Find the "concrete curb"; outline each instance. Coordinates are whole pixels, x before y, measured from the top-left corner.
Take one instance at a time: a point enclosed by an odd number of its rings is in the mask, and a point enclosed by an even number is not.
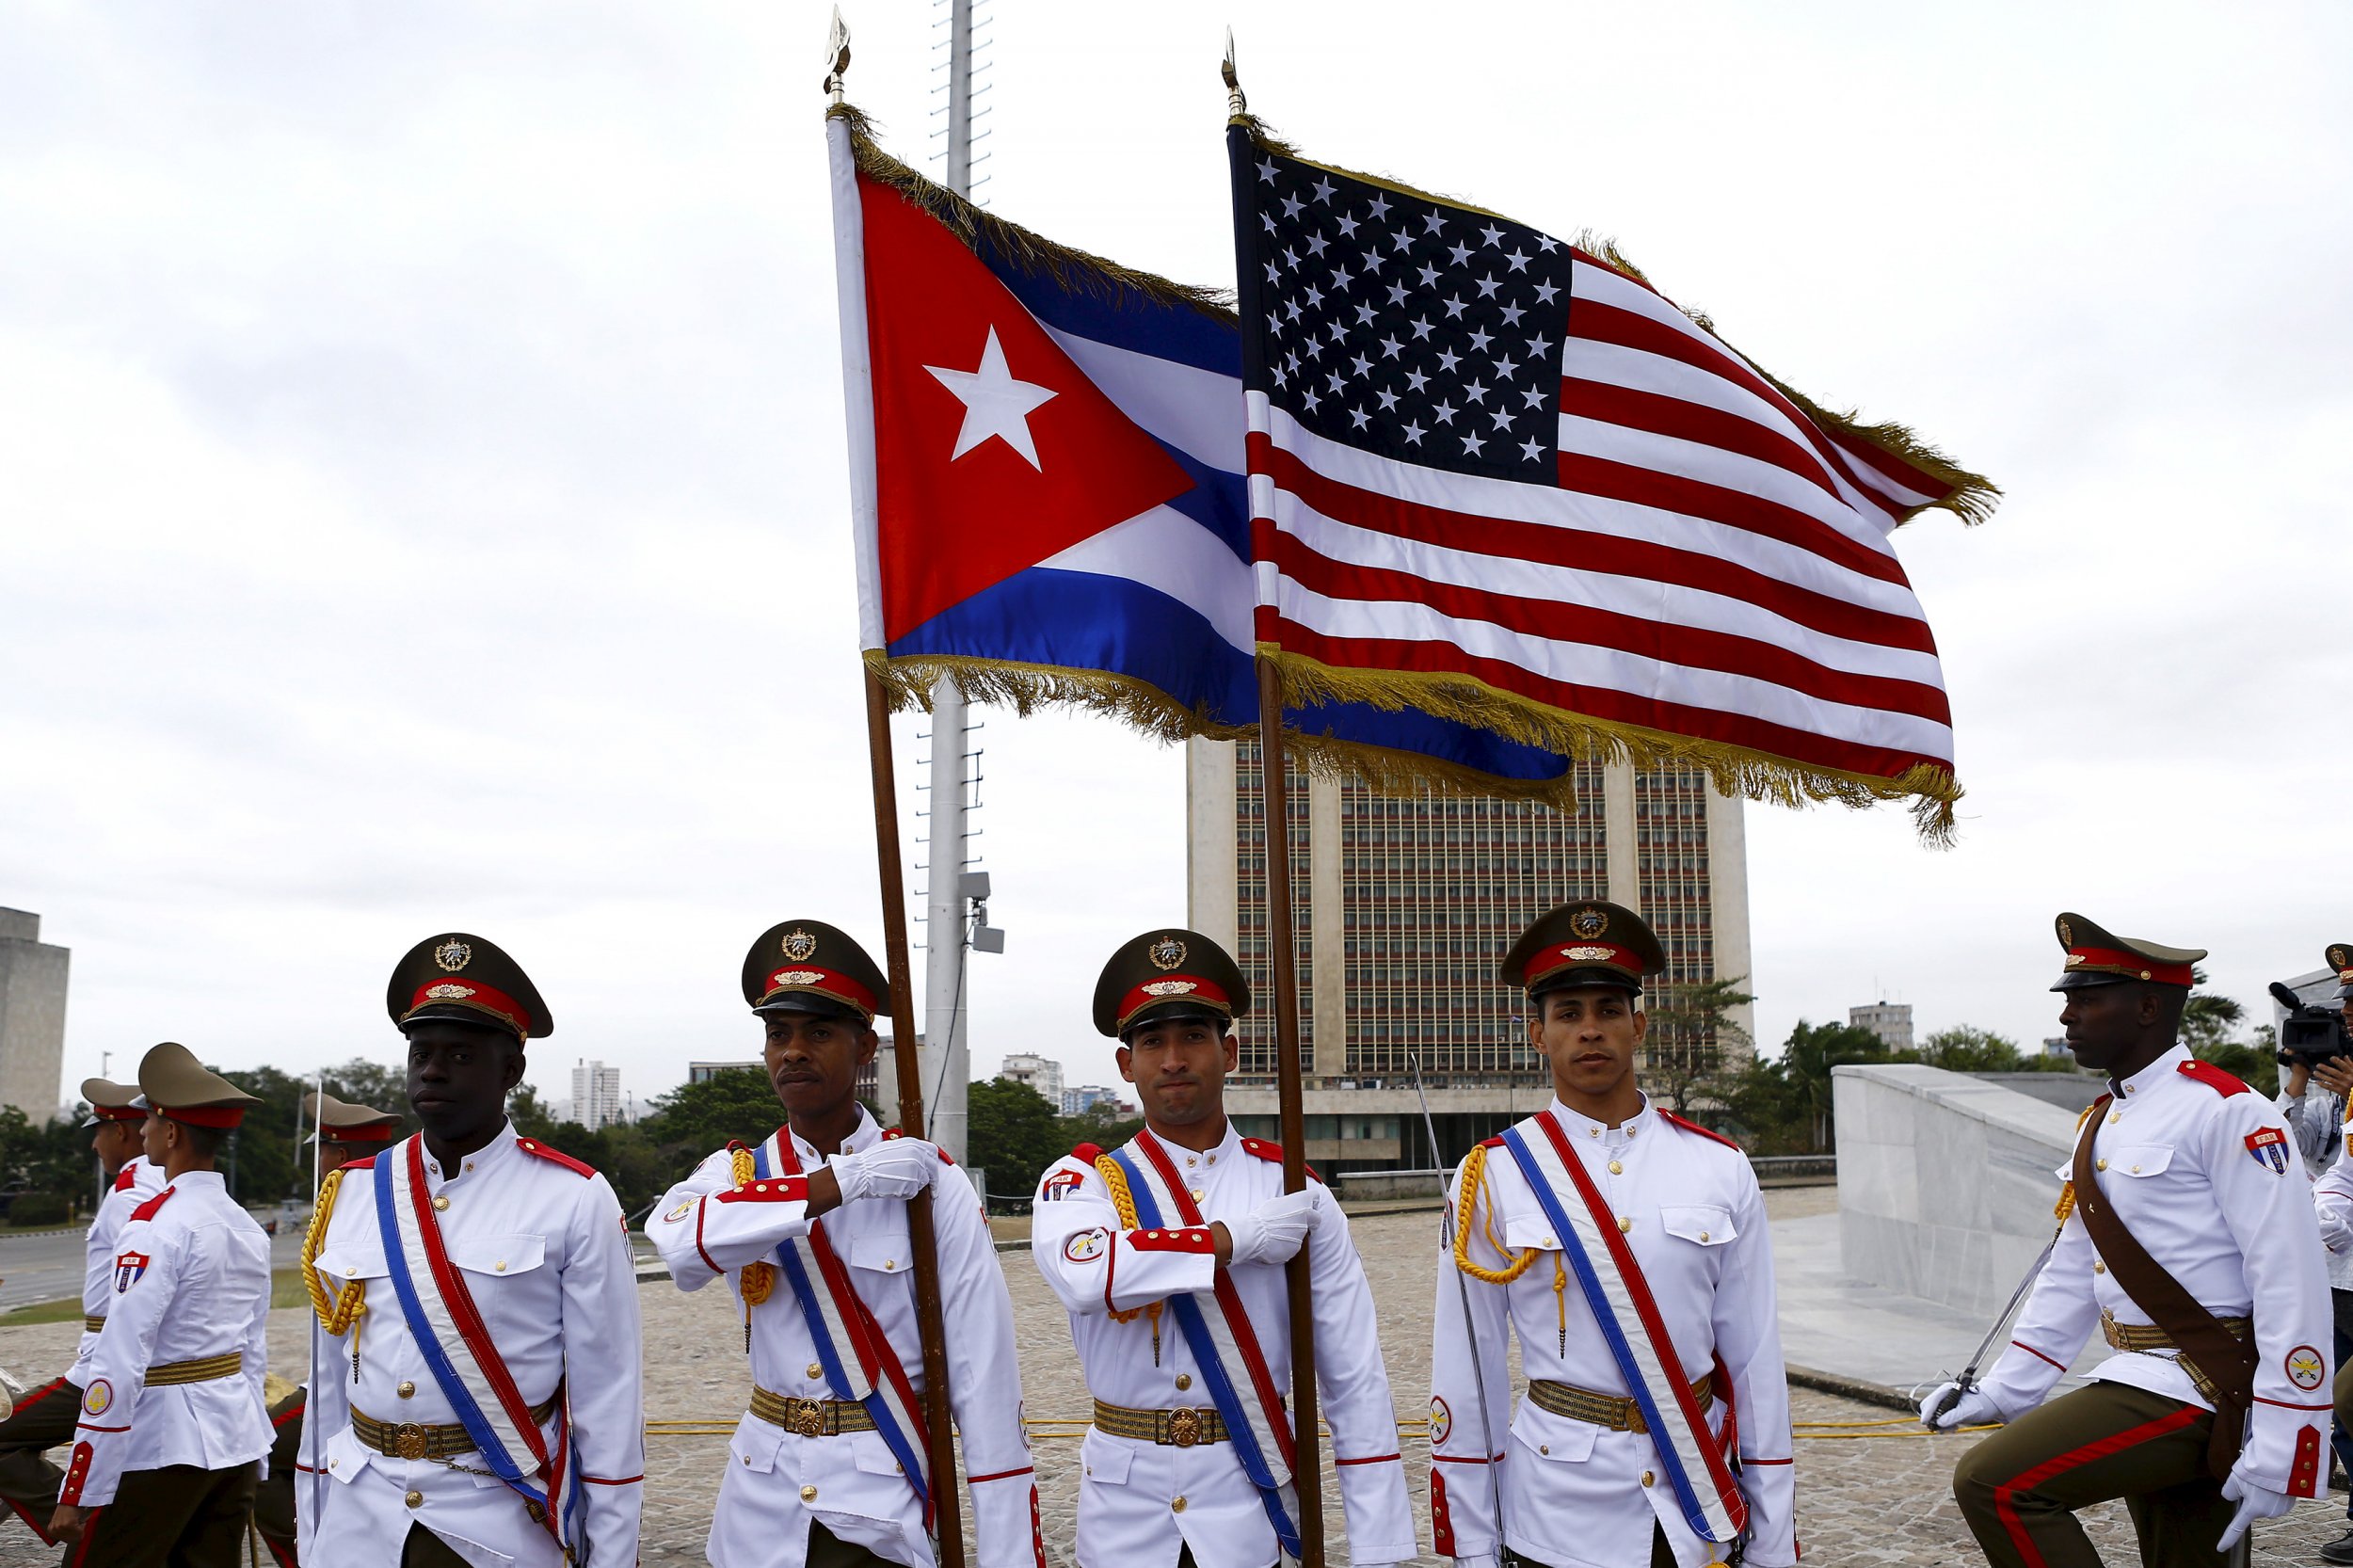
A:
[[[1834,1395],[1881,1408],[1916,1414],[1918,1406],[1916,1401],[1889,1386],[1793,1364],[1785,1365],[1786,1381],[1792,1385]]]

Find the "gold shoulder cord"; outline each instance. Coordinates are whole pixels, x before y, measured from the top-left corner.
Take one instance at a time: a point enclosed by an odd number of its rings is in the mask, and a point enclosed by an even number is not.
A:
[[[750,1353],[752,1334],[752,1308],[768,1301],[772,1293],[776,1276],[776,1266],[757,1260],[740,1270],[740,1293],[744,1304],[744,1335],[746,1354]],[[730,1171],[733,1187],[740,1190],[752,1182],[757,1175],[754,1152],[737,1144],[730,1149]]]
[[[2074,1185],[2072,1179],[2063,1180],[2060,1194],[2054,1208],[2055,1220],[2062,1226],[2071,1215],[2075,1202]],[[2079,1113],[2075,1128],[2077,1134],[2098,1108],[2098,1100]]]
[[[1454,1236],[1454,1259],[1461,1272],[1484,1283],[1507,1287],[1529,1271],[1542,1249],[1525,1248],[1516,1260],[1502,1270],[1489,1269],[1473,1262],[1469,1256],[1469,1237],[1474,1217],[1478,1217],[1481,1230],[1497,1255],[1510,1256],[1510,1251],[1494,1233],[1492,1203],[1483,1214],[1479,1213],[1477,1200],[1482,1187],[1486,1149],[1483,1144],[1475,1144],[1465,1160]],[[1567,1277],[1563,1254],[1555,1254],[1554,1289],[1561,1355],[1565,1358]]]
[[[341,1168],[328,1174],[319,1189],[314,1212],[304,1238],[299,1256],[302,1274],[312,1309],[324,1330],[334,1337],[348,1333],[355,1380],[358,1376],[360,1338],[356,1324],[365,1313],[365,1280],[345,1281],[331,1300],[315,1267],[316,1259],[323,1247],[344,1174]]]
[[[1109,1153],[1098,1155],[1094,1166],[1107,1186],[1123,1229],[1131,1231],[1140,1228],[1132,1195],[1128,1186],[1124,1170]],[[1131,1322],[1141,1314],[1147,1318],[1151,1327],[1155,1367],[1160,1364],[1162,1302],[1155,1300],[1140,1309],[1112,1310],[1109,1314],[1114,1322]]]

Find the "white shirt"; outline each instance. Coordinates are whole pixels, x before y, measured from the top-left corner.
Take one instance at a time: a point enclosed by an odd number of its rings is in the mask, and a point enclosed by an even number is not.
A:
[[[161,1169],[136,1155],[123,1164],[98,1208],[86,1236],[86,1273],[83,1299],[86,1319],[103,1319],[109,1313],[114,1297],[116,1241],[133,1211],[164,1186]],[[86,1329],[79,1341],[76,1358],[66,1378],[77,1389],[87,1384],[87,1367],[99,1340],[99,1333]]]
[[[1506,1335],[1516,1335],[1526,1375],[1623,1399],[1631,1393],[1528,1179],[1500,1142],[1487,1147],[1467,1254],[1477,1266],[1500,1271],[1532,1249],[1535,1260],[1508,1286],[1464,1275],[1450,1255],[1438,1261],[1433,1377],[1433,1507],[1440,1554],[1486,1568],[1498,1560],[1495,1498],[1501,1492],[1504,1539],[1514,1550],[1558,1568],[1617,1568],[1649,1561],[1654,1532],[1662,1529],[1678,1564],[1708,1564],[1721,1555],[1690,1530],[1659,1467],[1651,1434],[1609,1430],[1512,1400]],[[1761,1193],[1745,1153],[1722,1140],[1644,1107],[1614,1128],[1572,1111],[1556,1098],[1548,1109],[1621,1224],[1688,1381],[1695,1382],[1722,1361],[1737,1421],[1740,1488],[1750,1507],[1746,1560],[1761,1568],[1795,1563],[1793,1450],[1771,1252]],[[1728,1408],[1721,1386],[1706,1419],[1719,1434]],[[1461,1167],[1449,1190],[1460,1200]]]
[[[1210,1245],[1173,1246],[1164,1232],[1127,1230],[1092,1160],[1072,1156],[1046,1172],[1033,1204],[1032,1255],[1065,1307],[1089,1389],[1096,1400],[1131,1409],[1209,1408],[1213,1403],[1173,1314],[1160,1317],[1157,1352],[1148,1315],[1121,1323],[1111,1317],[1175,1295],[1213,1289],[1218,1270]],[[1203,1568],[1264,1568],[1279,1556],[1278,1539],[1230,1442],[1182,1448],[1117,1436],[1090,1426],[1083,1442],[1076,1556],[1082,1568],[1172,1568],[1186,1544]],[[1392,1402],[1369,1287],[1341,1210],[1328,1200],[1319,1229],[1309,1235],[1317,1381],[1346,1513],[1353,1563],[1395,1564],[1417,1555]],[[1279,1147],[1240,1136],[1229,1121],[1219,1144],[1203,1152],[1160,1143],[1207,1224],[1238,1221],[1284,1191]],[[1252,1263],[1228,1269],[1276,1387],[1289,1390],[1291,1367],[1285,1269]]]
[[[2267,1101],[2177,1046],[2128,1079],[2104,1110],[2093,1145],[2096,1176],[2116,1215],[2144,1249],[2208,1311],[2219,1317],[2252,1317],[2258,1365],[2241,1470],[2273,1491],[2309,1497],[2327,1476],[2332,1342],[2331,1306],[2308,1179],[2279,1116]],[[2097,1327],[2104,1309],[2124,1325],[2151,1322],[2100,1259],[2078,1213],[2072,1213],[2012,1331],[2012,1341],[1980,1385],[2005,1414],[2016,1415],[2039,1403]],[[2168,1350],[2113,1354],[2090,1374],[2201,1408],[2211,1408]],[[2062,1181],[2073,1176],[2073,1158],[2056,1172]]]
[[[262,1390],[267,1363],[264,1327],[270,1294],[269,1242],[260,1226],[229,1195],[218,1172],[187,1172],[134,1208],[116,1238],[113,1299],[97,1344],[85,1362],[82,1408],[60,1501],[90,1509],[110,1503],[123,1472],[183,1465],[220,1471],[265,1457],[273,1440]],[[228,1377],[157,1387],[145,1386],[152,1367],[240,1353],[242,1367]]]
[[[1010,1296],[979,1199],[963,1175],[943,1164],[932,1208],[947,1341],[949,1403],[960,1435],[970,1493],[979,1568],[1043,1568],[1033,1470],[1023,1416]],[[846,1272],[920,1396],[926,1385],[916,1311],[906,1205],[898,1199],[859,1199],[810,1221],[804,1179],[763,1181],[737,1190],[729,1150],[720,1150],[665,1195],[647,1230],[680,1288],[692,1292],[724,1277],[741,1313],[743,1270],[754,1262],[776,1264],[778,1245],[817,1229],[846,1266]],[[812,1517],[837,1537],[911,1568],[928,1568],[934,1560],[920,1504],[885,1439],[874,1431],[802,1437],[748,1412],[739,1421],[712,1519],[708,1550],[712,1564],[802,1568]],[[755,1385],[786,1397],[833,1399],[804,1313],[779,1268],[767,1300],[750,1311],[750,1374]],[[770,1177],[784,1174],[775,1138],[788,1135],[804,1174],[825,1163],[812,1144],[783,1128],[763,1145]],[[871,1149],[885,1135],[862,1109],[857,1127],[840,1144],[844,1154]]]
[[[2303,1096],[2292,1096],[2283,1090],[2275,1101],[2303,1158],[2308,1174],[2317,1182],[2341,1161],[2341,1155],[2353,1136],[2345,1125],[2345,1102],[2326,1088],[2309,1088]],[[2329,1223],[2324,1213],[2322,1227],[2329,1285],[2333,1290],[2353,1290],[2353,1248],[2343,1240],[2330,1241]]]
[[[637,1557],[644,1465],[640,1309],[622,1211],[605,1177],[515,1135],[512,1124],[450,1171],[425,1154],[424,1168],[449,1260],[460,1272],[523,1400],[535,1408],[565,1392],[584,1497],[584,1533],[598,1568],[631,1568]],[[324,1436],[325,1483],[297,1476],[300,1560],[348,1568],[397,1568],[409,1525],[421,1522],[474,1568],[560,1568],[561,1554],[547,1528],[530,1518],[522,1498],[488,1472],[482,1455],[469,1451],[447,1463],[388,1457],[361,1445],[350,1427],[354,1408],[381,1422],[449,1425],[458,1421],[402,1315],[380,1235],[375,1189],[377,1164],[407,1160],[412,1138],[344,1169],[316,1267],[329,1298],[352,1280],[366,1283],[366,1311],[343,1336],[319,1336],[320,1356],[306,1419]],[[415,1274],[419,1291],[431,1288],[430,1274]],[[552,1434],[561,1413],[540,1429]]]

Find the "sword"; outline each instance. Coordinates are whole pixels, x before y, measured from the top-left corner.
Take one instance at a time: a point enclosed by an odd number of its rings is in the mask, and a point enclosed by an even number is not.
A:
[[[1442,1219],[1442,1256],[1457,1286],[1465,1333],[1470,1342],[1481,1427],[1482,1459],[1488,1457],[1487,1446],[1493,1437],[1483,1369],[1465,1278],[1454,1262],[1455,1206],[1447,1200],[1443,1170],[1439,1166]],[[1408,1059],[1434,1168],[1439,1165],[1439,1156],[1433,1117],[1428,1104],[1417,1053],[1409,1053]],[[1498,1547],[1502,1545],[1503,1514],[1497,1465],[1491,1462],[1482,1466],[1488,1474]],[[1507,1547],[1502,1549],[1507,1560],[1512,1556]]]
[[[319,1423],[307,1405],[317,1388],[322,1328],[315,1311],[309,1313],[310,1365],[304,1389],[305,1447],[309,1449],[311,1514],[314,1535],[323,1514],[321,1489],[325,1479]],[[324,1067],[317,1075],[313,1103],[312,1181],[313,1211],[322,1179]],[[308,1265],[297,1262],[306,1273],[305,1288],[309,1290]],[[299,1536],[299,1513],[297,1510],[297,1532]]]
[[[1976,1391],[1978,1385],[1977,1373],[1983,1360],[2023,1302],[2053,1253],[2065,1224],[2063,1219],[2027,1271],[1955,1383],[1955,1387],[1937,1402],[1923,1422],[1932,1433],[1940,1430],[1939,1424],[1965,1394]]]

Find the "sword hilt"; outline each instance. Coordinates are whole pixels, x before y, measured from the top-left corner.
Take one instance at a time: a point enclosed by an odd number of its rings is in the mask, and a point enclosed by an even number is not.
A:
[[[1977,1388],[1977,1378],[1965,1371],[1929,1412],[1924,1423],[1931,1432],[1941,1431],[1943,1419],[1959,1404],[1962,1397]]]

